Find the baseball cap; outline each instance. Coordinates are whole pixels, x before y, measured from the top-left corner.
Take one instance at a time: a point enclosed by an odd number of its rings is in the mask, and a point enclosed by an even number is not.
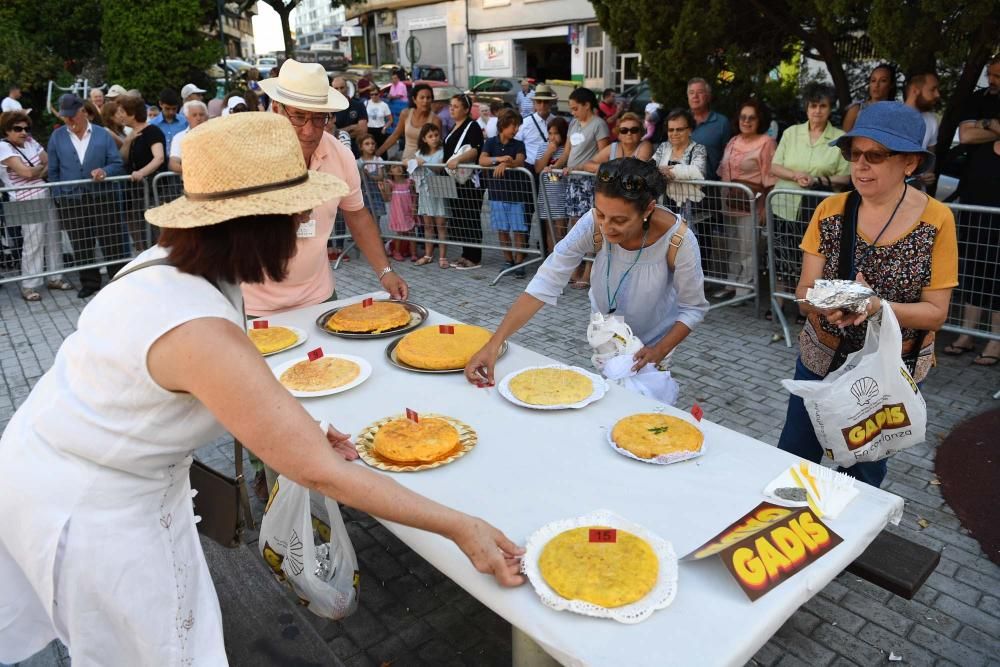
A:
[[[181,99],[184,100],[189,96],[193,94],[201,94],[206,92],[205,90],[200,88],[192,83],[184,85],[181,91]]]
[[[126,90],[122,85],[115,84],[110,87],[105,95],[105,97],[109,99],[113,99],[119,96],[128,94]]]
[[[68,93],[59,97],[59,110],[58,115],[62,117],[73,117],[84,105],[81,99],[76,94]]]

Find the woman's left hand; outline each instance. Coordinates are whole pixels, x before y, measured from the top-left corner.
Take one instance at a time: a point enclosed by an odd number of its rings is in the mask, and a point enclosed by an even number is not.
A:
[[[350,461],[359,458],[356,448],[349,435],[339,431],[331,425],[328,424],[326,434],[327,440],[331,443],[332,447],[336,452],[344,457],[344,459]]]
[[[131,180],[132,180],[137,182],[143,180],[143,176],[139,171],[135,171],[131,173]]]
[[[642,369],[645,365],[650,364],[656,365],[665,357],[667,353],[659,350],[656,346],[643,346],[634,356],[635,363],[632,370],[637,372]]]

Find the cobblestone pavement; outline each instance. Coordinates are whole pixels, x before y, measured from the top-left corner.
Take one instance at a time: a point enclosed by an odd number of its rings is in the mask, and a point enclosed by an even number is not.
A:
[[[902,525],[891,530],[942,552],[940,565],[913,601],[906,601],[849,574],[842,574],[796,613],[758,653],[751,664],[788,667],[887,663],[890,651],[910,664],[1000,665],[1000,568],[989,561],[943,500],[933,472],[934,448],[956,423],[993,405],[991,396],[1000,385],[998,370],[971,366],[968,358],[945,357],[923,386],[929,410],[928,443],[899,454],[891,461],[885,488],[907,499]],[[364,574],[361,606],[356,615],[340,623],[314,622],[334,653],[348,665],[455,665],[510,664],[510,626],[449,581],[365,514],[345,509],[345,516]],[[697,399],[709,419],[773,444],[777,441],[788,397],[778,380],[791,376],[797,349],[770,342],[776,325],[753,316],[751,306],[716,309],[674,355],[673,371],[682,388],[678,406],[688,407]],[[72,332],[83,302],[65,293],[47,294],[40,303],[26,304],[9,284],[0,291],[0,426],[4,426],[39,376],[50,366],[61,340]],[[398,270],[410,282],[415,300],[471,323],[495,327],[526,281],[506,277],[495,287],[488,286],[499,266],[497,257],[489,255],[486,269],[462,272],[402,264]],[[565,362],[586,365],[590,356],[584,335],[588,309],[586,294],[568,289],[557,307],[547,307],[514,338],[521,344]],[[377,289],[376,279],[367,264],[355,258],[337,270],[339,295],[343,296]],[[63,652],[51,646],[47,654],[29,662],[34,667],[67,663]],[[207,458],[221,457],[228,447],[219,444],[200,453]]]

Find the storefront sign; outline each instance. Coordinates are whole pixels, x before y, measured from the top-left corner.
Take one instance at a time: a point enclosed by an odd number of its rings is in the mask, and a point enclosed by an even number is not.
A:
[[[411,31],[425,29],[440,27],[446,27],[447,21],[446,17],[440,16],[442,17],[426,17],[410,19],[408,22],[408,27]]]
[[[753,602],[833,549],[843,540],[818,519],[809,508],[787,508],[763,502],[685,558],[692,561],[720,554],[726,567]]]
[[[479,69],[484,71],[491,70],[510,69],[510,44],[509,40],[495,41],[483,42],[478,44],[479,60]]]

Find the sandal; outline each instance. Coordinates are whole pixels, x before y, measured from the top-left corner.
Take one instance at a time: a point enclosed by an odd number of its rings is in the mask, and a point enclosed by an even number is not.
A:
[[[414,259],[415,266],[422,266],[433,262],[433,257],[426,255],[418,259]]]
[[[36,302],[41,300],[42,298],[41,294],[34,289],[30,288],[22,288],[21,291],[22,297],[25,301],[32,302]]]
[[[590,283],[582,281],[575,280],[570,282],[570,287],[574,289],[584,290],[590,288]]]
[[[443,257],[438,260],[439,268],[444,269],[450,268],[450,264],[447,258]]]
[[[951,344],[944,347],[942,351],[944,354],[952,356],[959,356],[974,350],[974,346],[960,346],[955,344]]]
[[[75,289],[73,285],[68,281],[64,279],[59,279],[57,280],[51,280],[47,282],[47,288],[50,290],[56,290],[69,291]]]
[[[996,365],[1000,361],[1000,357],[991,355],[980,354],[972,361],[973,365],[981,366],[985,366],[987,367]]]

